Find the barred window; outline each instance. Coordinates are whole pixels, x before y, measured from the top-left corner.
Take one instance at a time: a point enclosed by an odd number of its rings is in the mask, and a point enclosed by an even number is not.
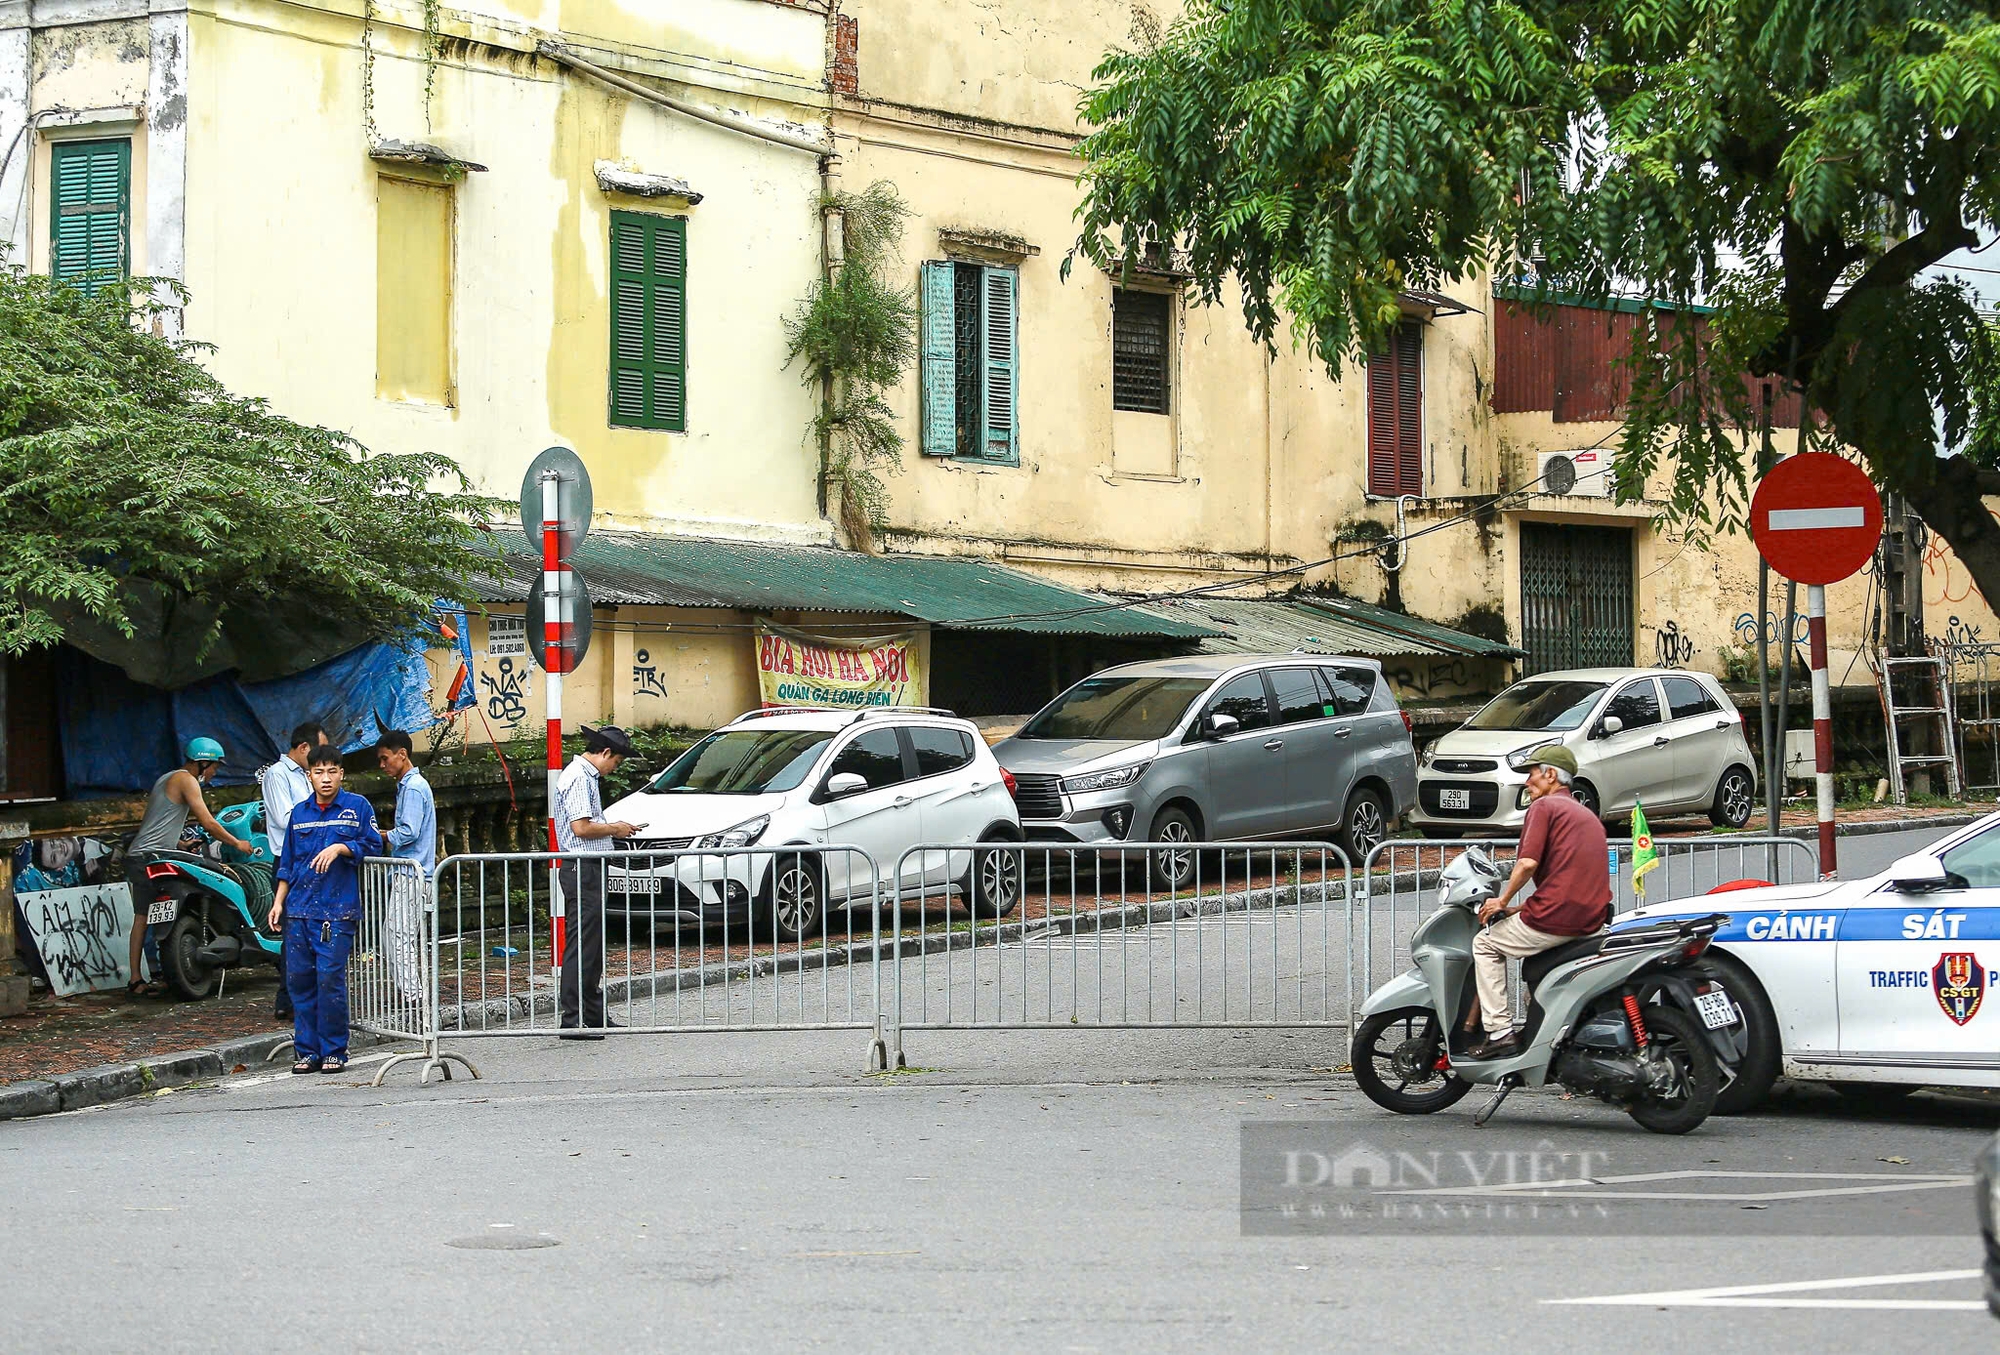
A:
[[[1119,289],[1114,290],[1113,343],[1113,404],[1114,410],[1158,414],[1170,413],[1170,382],[1172,321],[1171,298],[1167,293]]]

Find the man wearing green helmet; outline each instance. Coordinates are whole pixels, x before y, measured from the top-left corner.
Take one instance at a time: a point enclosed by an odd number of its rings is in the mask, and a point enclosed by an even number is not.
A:
[[[129,945],[129,993],[160,997],[166,993],[156,939],[145,920],[156,893],[145,867],[155,852],[177,850],[190,813],[216,841],[248,854],[253,845],[234,836],[213,817],[201,789],[212,777],[226,754],[221,744],[210,737],[195,737],[184,746],[184,764],[161,775],[151,787],[139,829],[127,848],[125,870],[135,912]],[[139,978],[142,946],[154,977],[148,984]]]

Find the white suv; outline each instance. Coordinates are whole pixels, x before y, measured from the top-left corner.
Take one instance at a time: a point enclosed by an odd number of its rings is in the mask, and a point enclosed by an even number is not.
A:
[[[793,940],[823,925],[830,907],[865,906],[873,896],[886,902],[897,885],[961,897],[983,916],[1003,916],[1015,907],[1021,895],[1021,852],[998,848],[975,852],[974,843],[1020,842],[1022,834],[1011,786],[975,726],[947,711],[894,706],[851,711],[781,708],[750,712],[704,738],[647,785],[605,809],[606,818],[643,825],[640,836],[617,841],[619,851],[759,848],[722,855],[686,854],[654,861],[627,858],[610,866],[606,883],[607,912],[650,923],[746,921]],[[906,855],[918,844],[962,844],[967,849]],[[784,848],[857,847],[867,860],[851,852],[785,852]]]

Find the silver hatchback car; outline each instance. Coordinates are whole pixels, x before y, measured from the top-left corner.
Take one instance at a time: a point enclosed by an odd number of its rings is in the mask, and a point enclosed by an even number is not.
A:
[[[1029,840],[1076,843],[1222,841],[1332,836],[1357,865],[1416,801],[1416,763],[1408,719],[1399,709],[1377,662],[1359,657],[1281,656],[1200,656],[1135,663],[1105,670],[1068,689],[993,751],[1013,780],[1024,833]],[[1178,888],[1195,869],[1190,853],[1159,853],[1153,862],[1162,884]]]

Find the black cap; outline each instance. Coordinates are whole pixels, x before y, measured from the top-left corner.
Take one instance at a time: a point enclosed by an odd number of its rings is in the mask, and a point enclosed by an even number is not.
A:
[[[607,725],[594,730],[585,727],[585,752],[609,751],[624,757],[636,757],[636,750],[625,732],[616,726]]]

